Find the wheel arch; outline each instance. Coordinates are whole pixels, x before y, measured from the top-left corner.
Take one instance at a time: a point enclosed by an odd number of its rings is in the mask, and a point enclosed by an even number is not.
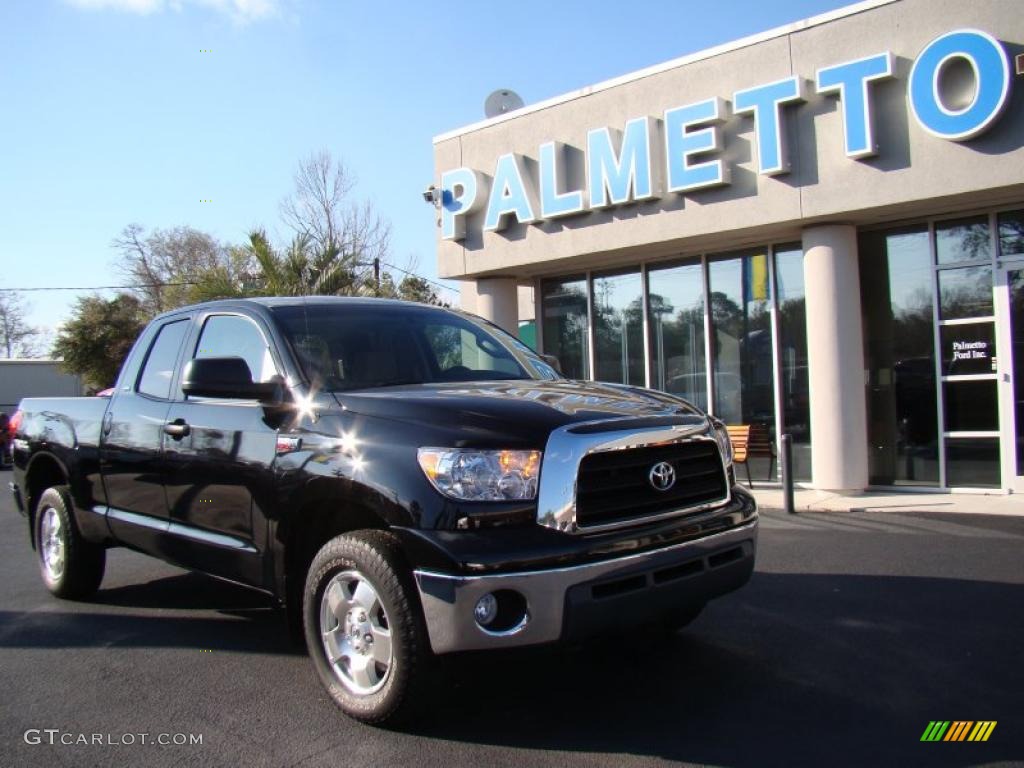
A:
[[[25,472],[26,508],[28,517],[30,541],[33,549],[37,547],[35,528],[36,511],[40,497],[49,487],[69,484],[70,478],[67,468],[61,460],[51,453],[45,451],[36,453],[31,459]],[[73,514],[73,510],[69,510],[69,514]]]
[[[316,554],[325,543],[336,536],[358,530],[389,530],[389,526],[382,516],[368,506],[348,500],[319,498],[309,501],[291,512],[278,525],[275,538],[279,554],[275,587],[279,598],[283,600],[291,612],[296,606],[301,610],[301,593],[309,566]]]

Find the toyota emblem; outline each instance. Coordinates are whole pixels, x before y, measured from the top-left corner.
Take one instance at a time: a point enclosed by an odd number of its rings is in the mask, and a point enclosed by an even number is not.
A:
[[[666,491],[672,488],[676,480],[676,472],[669,462],[663,461],[654,465],[649,472],[649,481],[653,488],[659,491]]]

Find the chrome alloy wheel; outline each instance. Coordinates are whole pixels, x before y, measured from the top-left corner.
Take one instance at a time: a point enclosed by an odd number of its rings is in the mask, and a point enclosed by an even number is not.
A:
[[[377,592],[364,575],[355,570],[341,571],[332,577],[322,593],[320,611],[320,627],[323,645],[328,663],[341,683],[351,692],[357,695],[368,695],[382,689],[393,664],[392,642],[389,619]]]
[[[51,581],[59,581],[63,574],[65,566],[65,552],[64,533],[59,513],[52,507],[46,507],[42,512],[40,528],[40,547],[42,563],[47,575]]]

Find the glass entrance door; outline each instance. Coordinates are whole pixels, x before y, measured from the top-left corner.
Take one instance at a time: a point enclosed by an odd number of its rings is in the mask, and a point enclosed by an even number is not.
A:
[[[1024,262],[1000,270],[997,280],[996,291],[1000,313],[999,381],[1002,443],[1004,447],[1002,472],[1005,486],[1017,492],[1024,492]]]

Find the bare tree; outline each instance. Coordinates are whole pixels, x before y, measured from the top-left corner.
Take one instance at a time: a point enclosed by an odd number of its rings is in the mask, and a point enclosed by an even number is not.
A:
[[[39,334],[38,329],[28,325],[25,319],[29,307],[17,293],[10,291],[0,291],[0,348],[6,358],[25,357],[35,356],[38,352],[34,343]]]
[[[352,272],[368,273],[374,259],[386,258],[390,251],[391,224],[378,213],[369,201],[360,202],[351,198],[357,181],[341,160],[335,160],[328,150],[322,150],[312,154],[300,163],[294,177],[295,191],[281,203],[282,218],[296,236],[306,239],[316,254],[332,254]]]
[[[130,290],[141,301],[144,312],[150,316],[186,303],[194,293],[193,286],[205,282],[210,275],[230,273],[233,266],[226,249],[211,235],[186,226],[163,230],[158,229],[147,235],[140,224],[130,224],[112,242],[112,247],[119,252],[118,269],[134,287]]]

